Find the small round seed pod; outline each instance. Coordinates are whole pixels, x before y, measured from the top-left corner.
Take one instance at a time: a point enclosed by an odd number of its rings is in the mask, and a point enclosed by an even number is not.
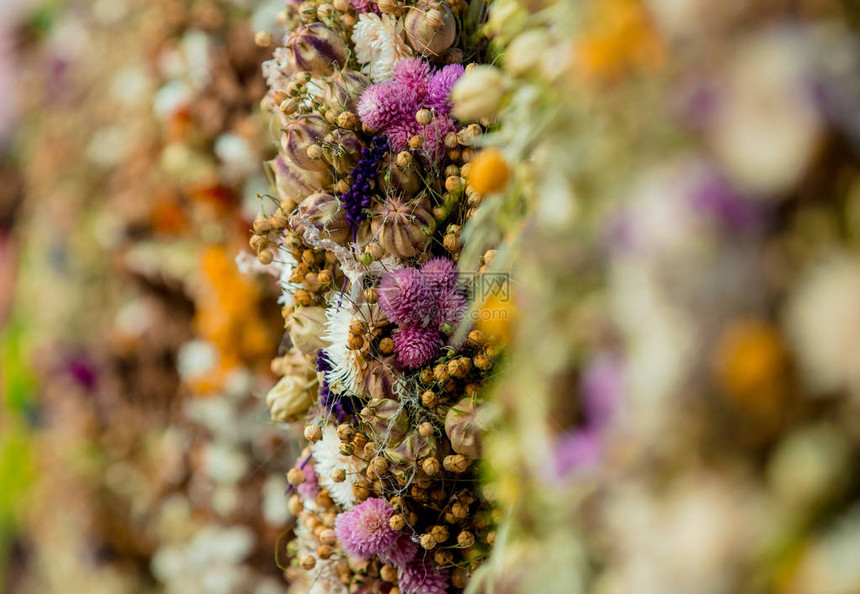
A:
[[[363,336],[354,334],[350,334],[347,340],[347,348],[351,350],[357,350],[361,349],[364,345],[365,340]]]
[[[271,264],[274,260],[274,253],[269,249],[263,249],[257,254],[258,260],[261,264],[266,265]]]
[[[433,372],[434,380],[440,383],[446,383],[450,378],[447,368],[445,364],[440,363],[434,367]]]
[[[426,458],[422,463],[422,470],[429,476],[434,476],[440,472],[441,466],[437,458]]]
[[[352,456],[354,453],[354,445],[347,443],[341,443],[339,447],[339,451],[341,455],[346,456]]]
[[[419,381],[424,385],[429,385],[434,381],[433,374],[432,370],[428,368],[423,368],[419,374]]]
[[[289,510],[293,516],[297,516],[303,509],[303,504],[299,495],[296,494],[290,497],[288,504]]]
[[[375,287],[367,287],[363,292],[363,298],[364,302],[370,304],[374,304],[378,302],[378,289]],[[385,354],[390,354],[388,353],[382,353]]]
[[[468,516],[469,512],[469,506],[463,502],[457,501],[452,504],[451,509],[451,513],[455,519],[460,520],[464,519]]]
[[[306,570],[310,570],[314,568],[316,564],[316,559],[312,554],[307,554],[301,558],[300,564],[302,568]]]
[[[433,426],[430,422],[425,421],[419,425],[418,430],[419,434],[423,437],[428,437],[432,436],[435,432]]]
[[[436,525],[431,527],[430,532],[437,544],[445,542],[449,538],[449,533],[447,527],[440,525]]]
[[[341,483],[345,481],[346,477],[346,472],[344,468],[340,468],[332,470],[330,477],[335,483]]]
[[[464,181],[461,177],[452,175],[446,178],[445,187],[448,192],[456,192],[462,189],[465,185]]]
[[[461,247],[459,238],[454,234],[446,234],[443,239],[443,247],[450,252],[454,253],[458,253]]]
[[[259,216],[253,223],[253,228],[255,233],[262,234],[267,233],[272,230],[272,226],[270,221],[267,217],[263,216]]]
[[[411,154],[407,151],[402,151],[396,155],[396,163],[398,167],[404,169],[413,163],[413,158]]]
[[[362,482],[356,482],[353,486],[353,494],[359,501],[363,501],[368,498],[371,494],[371,492],[369,484]]]
[[[373,474],[378,477],[382,477],[388,470],[389,466],[387,461],[384,457],[380,456],[375,456],[371,461],[369,466],[372,470]]]
[[[268,246],[268,238],[264,235],[252,235],[249,242],[250,247],[256,252],[260,251]]]
[[[288,483],[292,485],[297,486],[305,482],[306,478],[304,473],[302,469],[296,468],[291,468],[287,474],[287,479]]]
[[[432,391],[428,390],[423,393],[421,397],[422,403],[425,407],[430,408],[435,408],[438,404],[438,395]]]
[[[319,536],[320,542],[327,545],[334,545],[337,541],[336,533],[333,529],[327,528],[322,531]]]
[[[321,544],[317,550],[317,556],[322,559],[328,559],[332,556],[333,552],[331,546],[325,544]]]
[[[472,343],[478,346],[482,346],[486,343],[486,338],[482,332],[478,330],[473,330],[469,332],[467,339]]]
[[[297,210],[290,216],[290,226],[292,230],[301,233],[305,233],[308,227],[313,228],[313,232],[322,238],[330,239],[336,243],[344,243],[350,236],[349,224],[346,218],[346,214],[339,201],[332,194],[317,193],[309,196],[299,205]],[[311,251],[309,266],[315,262],[315,256]]]
[[[450,565],[453,561],[453,553],[449,550],[445,549],[441,549],[434,552],[434,559],[437,565],[444,566]]]
[[[340,12],[346,12],[350,9],[350,5],[348,0],[333,0],[332,4],[335,9]]]
[[[432,120],[432,113],[429,109],[423,108],[416,112],[415,119],[420,125],[425,126],[429,124]]]
[[[467,471],[470,464],[468,458],[461,454],[452,455],[446,456],[443,461],[443,466],[447,471],[455,473],[463,473]]]
[[[339,439],[343,442],[351,442],[355,435],[355,429],[346,423],[343,423],[338,426],[336,431]]]
[[[475,367],[483,371],[489,370],[492,367],[493,363],[492,359],[485,354],[480,354],[473,357],[473,362]]]
[[[380,11],[384,14],[388,14],[398,16],[401,11],[400,3],[395,0],[377,0],[377,5]]]
[[[389,525],[392,529],[396,530],[400,530],[404,528],[406,524],[403,516],[399,514],[394,514],[389,520]]]
[[[415,135],[409,138],[408,145],[413,149],[420,149],[423,145],[423,140],[420,135]]]
[[[472,547],[475,543],[475,538],[474,534],[468,531],[463,531],[458,534],[457,541],[458,546],[465,548]]]
[[[436,541],[432,535],[427,532],[420,537],[420,546],[426,550],[430,550],[434,549],[436,545]]]
[[[330,285],[333,279],[333,273],[327,269],[322,269],[318,274],[318,279],[323,286],[327,286]]]
[[[284,45],[287,63],[297,71],[311,72],[320,75],[326,75],[334,73],[336,65],[344,66],[347,62],[348,50],[341,37],[322,23],[314,23],[309,25],[300,27],[292,31],[287,38]],[[316,17],[316,8],[311,5],[310,9],[312,18]]]
[[[458,567],[453,570],[451,574],[451,582],[454,587],[461,589],[465,588],[469,584],[468,574],[465,569]]]
[[[378,347],[380,353],[384,355],[388,355],[392,353],[394,349],[394,341],[390,338],[386,337],[381,340]]]

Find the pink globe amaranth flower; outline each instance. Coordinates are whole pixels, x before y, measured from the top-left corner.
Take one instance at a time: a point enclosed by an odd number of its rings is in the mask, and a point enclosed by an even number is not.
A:
[[[393,78],[401,85],[410,89],[414,90],[419,97],[424,97],[427,93],[431,75],[430,65],[421,59],[412,57],[413,58],[405,58],[397,62],[393,69]]]
[[[429,260],[422,265],[421,270],[424,277],[434,290],[445,291],[453,290],[456,286],[458,278],[458,272],[456,264],[450,259],[441,257],[437,257]]]
[[[348,511],[339,514],[335,520],[335,532],[343,550],[349,555],[360,558],[365,559],[388,552],[398,544],[398,538],[401,533],[389,527],[389,521],[395,512],[394,508],[383,499],[377,498],[370,498]]]
[[[438,72],[433,75],[428,85],[428,106],[439,112],[447,113],[451,107],[449,99],[450,92],[454,85],[464,73],[464,67],[459,64],[452,64],[444,67]]]
[[[440,568],[429,558],[419,555],[409,564],[399,569],[398,574],[399,587],[402,594],[447,594],[449,585],[449,576],[448,571]]]
[[[443,342],[441,335],[436,327],[423,328],[412,326],[403,326],[394,331],[393,337],[394,345],[397,360],[405,367],[411,369],[417,368],[433,360],[439,355]]]
[[[302,468],[305,478],[305,482],[297,486],[296,489],[299,495],[306,500],[311,500],[315,499],[319,492],[319,486],[318,477],[315,471],[313,464],[308,463]]]
[[[409,563],[415,556],[419,548],[418,544],[411,539],[405,532],[401,532],[398,537],[396,543],[387,551],[378,555],[383,563],[397,567],[402,567]]]
[[[374,0],[350,0],[350,5],[357,13],[361,14],[365,13],[372,12],[376,14],[381,14],[377,4]]]
[[[449,114],[451,106],[448,99],[451,88],[464,71],[460,65],[450,65],[433,74],[429,63],[419,58],[403,58],[393,66],[393,80],[371,86],[366,89],[359,100],[358,112],[361,122],[387,136],[392,150],[397,152],[408,149],[408,139],[419,134],[424,140],[423,150],[435,160],[441,159],[447,153],[443,140],[445,135],[456,130],[456,125]],[[421,126],[415,120],[416,113],[422,108],[433,109],[435,117],[429,126]]]
[[[449,324],[455,327],[461,321],[466,309],[466,297],[455,288],[445,292],[438,298],[437,305],[439,314],[438,316],[439,324]]]
[[[389,273],[383,276],[378,290],[380,307],[390,321],[399,325],[423,325],[423,317],[427,311],[433,309],[434,297],[431,288],[420,271],[414,268],[404,268]]]

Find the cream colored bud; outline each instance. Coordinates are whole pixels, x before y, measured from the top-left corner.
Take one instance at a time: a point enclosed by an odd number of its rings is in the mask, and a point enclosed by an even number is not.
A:
[[[465,73],[454,86],[451,93],[451,98],[453,105],[452,114],[461,121],[475,121],[496,115],[503,101],[507,86],[504,76],[500,70],[492,66],[481,65]]]

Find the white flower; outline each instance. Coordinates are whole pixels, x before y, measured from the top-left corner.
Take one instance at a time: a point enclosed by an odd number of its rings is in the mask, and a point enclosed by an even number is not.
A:
[[[391,78],[394,65],[398,60],[412,55],[412,49],[405,43],[403,27],[396,18],[386,15],[381,16],[371,13],[366,13],[360,15],[353,29],[352,39],[355,47],[356,57],[359,62],[364,65],[363,71],[376,83],[382,82]]]
[[[789,304],[787,312],[788,331],[808,383],[813,390],[825,393],[847,388],[860,397],[860,368],[857,364],[857,354],[860,349],[860,263],[845,256],[838,256],[816,268],[796,292]]]
[[[323,428],[322,439],[313,444],[311,448],[319,483],[329,490],[329,494],[333,501],[344,508],[351,508],[356,502],[353,488],[356,478],[360,476],[364,468],[365,464],[354,456],[345,456],[340,453],[341,442],[334,427],[326,424]],[[331,479],[331,473],[337,469],[343,469],[346,473],[346,479],[338,484]]]
[[[329,342],[330,346],[324,351],[333,368],[325,375],[331,390],[337,394],[345,390],[357,394],[361,394],[364,376],[367,363],[358,350],[348,348],[349,329],[353,319],[364,320],[371,319],[372,312],[370,306],[364,305],[357,313],[351,304],[344,300],[340,304],[336,302],[327,308],[326,315],[327,319],[323,339]]]

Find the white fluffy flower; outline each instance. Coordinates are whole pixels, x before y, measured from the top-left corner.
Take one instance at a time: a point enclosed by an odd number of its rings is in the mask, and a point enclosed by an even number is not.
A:
[[[356,502],[353,487],[356,478],[361,475],[365,464],[353,456],[345,456],[340,453],[341,442],[334,427],[330,425],[324,425],[322,433],[322,439],[313,444],[311,448],[319,483],[329,490],[329,494],[333,501],[344,508],[351,508]],[[332,480],[331,475],[335,469],[343,469],[346,473],[346,480],[339,483]]]
[[[338,305],[336,298],[336,302],[327,308],[326,315],[327,319],[323,339],[329,342],[330,346],[324,351],[333,368],[325,376],[333,393],[338,394],[345,390],[355,394],[361,394],[363,390],[363,380],[367,362],[358,350],[348,348],[349,330],[353,320],[370,320],[372,312],[369,305],[362,306],[357,312],[352,305],[344,300]]]
[[[367,13],[359,15],[359,21],[355,24],[352,36],[357,60],[364,66],[363,70],[376,84],[391,78],[394,65],[398,60],[412,55],[412,49],[405,43],[403,27],[396,18],[386,15],[381,16],[371,13]]]
[[[860,263],[848,257],[838,256],[816,268],[800,287],[789,303],[787,314],[788,330],[806,378],[812,389],[821,392],[830,392],[842,389],[853,390],[856,396],[860,396],[860,368],[857,364],[857,354],[860,349]]]

